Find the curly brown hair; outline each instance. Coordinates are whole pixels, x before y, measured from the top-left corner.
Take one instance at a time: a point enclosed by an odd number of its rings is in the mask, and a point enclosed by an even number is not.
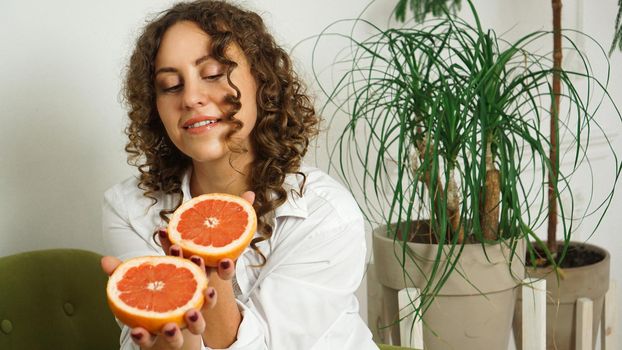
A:
[[[240,91],[230,80],[231,71],[238,65],[226,56],[225,51],[233,42],[239,46],[247,59],[257,86],[257,119],[249,139],[256,154],[247,177],[251,190],[256,193],[254,205],[258,218],[257,229],[261,236],[252,241],[251,246],[262,258],[265,264],[265,257],[256,247],[257,242],[270,238],[273,229],[266,215],[285,202],[288,194],[283,187],[286,173],[299,173],[301,161],[307,150],[310,139],[317,134],[318,117],[301,81],[293,70],[292,63],[287,53],[277,45],[273,37],[268,32],[260,16],[253,12],[244,10],[223,1],[206,0],[178,4],[160,14],[147,25],[139,37],[128,66],[124,87],[124,97],[128,108],[129,124],[126,129],[129,140],[125,148],[128,153],[128,163],[137,167],[140,173],[139,188],[156,203],[156,193],[178,195],[177,207],[162,210],[159,216],[168,223],[168,217],[182,202],[181,176],[191,164],[191,159],[177,149],[167,135],[156,108],[155,77],[155,58],[163,35],[168,28],[181,21],[192,21],[211,37],[210,54],[227,68],[227,77],[229,84],[237,92],[237,96],[228,96],[229,103],[232,107],[227,119],[234,127],[228,138],[243,125],[235,116],[240,107]],[[230,145],[231,151],[240,152],[246,151],[241,149],[234,150]]]

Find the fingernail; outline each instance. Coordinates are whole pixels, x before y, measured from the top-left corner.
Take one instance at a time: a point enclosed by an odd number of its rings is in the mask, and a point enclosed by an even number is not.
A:
[[[160,229],[158,232],[159,237],[162,238],[167,238],[167,233],[164,229]]]
[[[220,267],[223,269],[228,269],[230,266],[230,262],[228,261],[221,261],[220,263]]]
[[[131,337],[137,341],[140,341],[142,339],[143,335],[142,333],[131,333]]]
[[[208,294],[209,298],[213,299],[215,295],[215,289],[212,289]]]
[[[180,250],[177,248],[171,248],[170,252],[171,252],[172,255],[176,256],[180,256]]]
[[[195,322],[197,321],[199,316],[198,317],[198,312],[195,311],[192,315],[189,316],[189,318],[191,322]]]
[[[197,265],[199,266],[201,265],[201,261],[200,258],[196,257],[192,256],[194,257],[191,257],[191,261]]]
[[[173,337],[176,333],[176,328],[173,328],[173,329],[165,331],[164,333],[169,337]]]

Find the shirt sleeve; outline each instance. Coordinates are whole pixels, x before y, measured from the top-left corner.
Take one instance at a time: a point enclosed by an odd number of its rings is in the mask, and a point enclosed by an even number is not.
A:
[[[371,334],[359,315],[358,302],[354,294],[363,276],[366,251],[363,220],[359,217],[346,221],[327,218],[321,220],[311,219],[302,226],[298,220],[286,220],[281,228],[284,233],[290,230],[300,230],[293,237],[304,237],[274,269],[263,272],[266,276],[252,292],[246,304],[239,303],[243,316],[236,342],[228,349],[241,350],[279,350],[302,349],[324,350],[339,349],[377,349],[371,339]],[[291,244],[276,249],[291,249]]]
[[[102,214],[103,240],[107,254],[115,256],[122,260],[126,260],[134,257],[152,255],[162,255],[163,252],[154,248],[147,240],[152,238],[151,234],[155,231],[155,227],[151,228],[146,238],[144,232],[140,233],[131,225],[129,217],[129,211],[123,198],[115,186],[104,193],[104,200],[102,206]]]

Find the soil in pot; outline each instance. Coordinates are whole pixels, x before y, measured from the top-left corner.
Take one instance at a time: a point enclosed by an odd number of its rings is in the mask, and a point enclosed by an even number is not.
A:
[[[563,258],[562,255],[562,249],[563,245],[559,242],[557,246],[558,252],[557,263],[559,267],[563,269],[570,268],[575,268],[595,264],[605,259],[606,255],[601,249],[595,250],[590,246],[572,242]],[[540,247],[536,247],[535,262],[537,267],[542,268],[550,266],[550,262],[546,258],[545,254]],[[533,261],[529,253],[527,253],[526,260],[528,262],[527,266],[533,266]]]

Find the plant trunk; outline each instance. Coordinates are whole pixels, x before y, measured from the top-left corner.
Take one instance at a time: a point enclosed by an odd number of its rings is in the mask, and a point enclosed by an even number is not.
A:
[[[447,209],[450,226],[448,230],[448,239],[452,240],[452,232],[458,235],[458,243],[462,243],[464,238],[464,231],[460,224],[460,201],[459,194],[454,180],[453,182],[453,173],[451,173],[449,182],[447,184],[447,199]],[[444,199],[443,194],[443,188],[440,177],[437,175],[436,180],[436,186],[432,186],[432,177],[429,169],[424,172],[423,178],[418,180],[423,181],[428,190],[433,195],[432,213],[438,213],[441,209],[441,204]],[[416,143],[420,163],[424,163],[426,158],[427,150],[427,141],[426,138]],[[417,171],[418,163],[413,159],[413,173]]]
[[[548,218],[548,224],[547,247],[555,258],[557,250],[557,240],[556,236],[557,222],[557,195],[555,190],[558,179],[558,170],[559,165],[558,156],[558,121],[560,98],[561,89],[560,74],[562,63],[561,36],[561,20],[562,0],[552,0],[553,20],[553,39],[554,43],[553,56],[553,97],[551,109],[550,130],[550,155],[551,169],[549,173],[548,200],[549,205]]]
[[[480,223],[485,241],[496,241],[498,238],[499,216],[500,198],[500,172],[495,168],[492,155],[492,149],[491,145],[492,141],[490,136],[488,137],[486,149],[486,167],[485,184],[483,190],[484,196],[480,207],[481,217]]]
[[[457,234],[457,241],[460,245],[464,240],[464,228],[461,224],[460,207],[460,194],[456,183],[454,177],[454,172],[452,168],[449,175],[449,179],[447,185],[447,204],[449,219],[450,217],[451,231],[452,233]]]

